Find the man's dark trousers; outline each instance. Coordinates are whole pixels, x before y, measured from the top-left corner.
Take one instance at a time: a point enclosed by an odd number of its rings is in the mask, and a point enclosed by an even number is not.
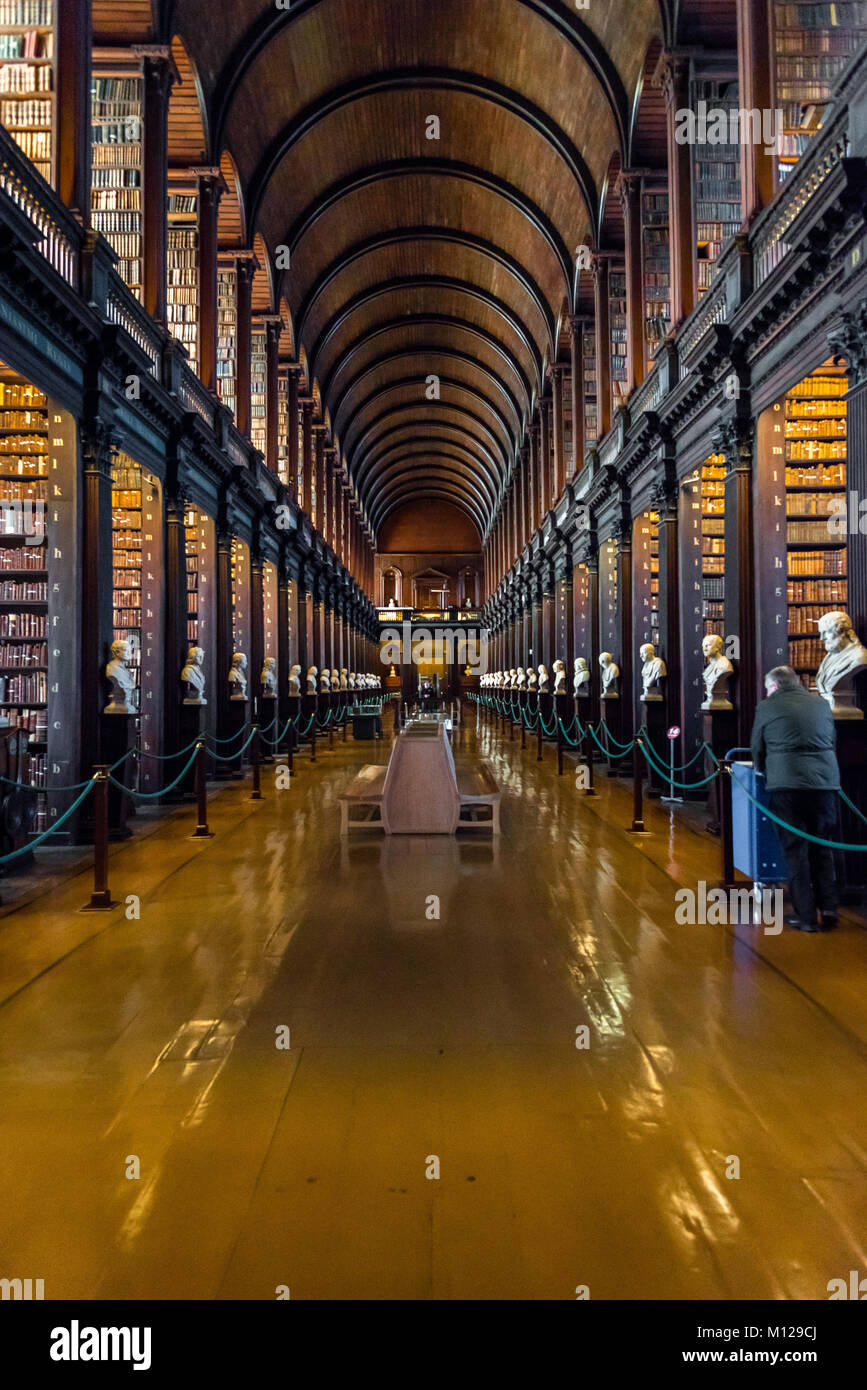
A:
[[[811,923],[815,921],[817,905],[822,914],[836,914],[838,900],[833,851],[776,826],[786,862],[789,887],[794,913],[804,922]],[[839,793],[831,790],[779,789],[770,792],[770,810],[793,827],[824,839],[836,839]]]

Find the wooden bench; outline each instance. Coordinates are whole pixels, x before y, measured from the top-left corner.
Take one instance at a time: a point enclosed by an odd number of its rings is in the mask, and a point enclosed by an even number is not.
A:
[[[468,828],[490,828],[494,835],[500,835],[499,815],[501,792],[490,765],[484,762],[476,766],[455,768],[461,807],[459,825]]]
[[[382,826],[381,806],[387,770],[387,766],[375,765],[364,765],[347,788],[339,797],[341,808],[341,835],[347,835],[353,826],[366,825]],[[359,816],[350,816],[350,812],[353,807],[359,808],[363,813]]]

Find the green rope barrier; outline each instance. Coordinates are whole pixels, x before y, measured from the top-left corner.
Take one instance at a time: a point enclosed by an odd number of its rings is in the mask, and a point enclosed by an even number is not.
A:
[[[841,788],[839,791],[839,795],[846,805],[867,825],[867,819],[857,806],[855,805]]]
[[[59,793],[80,790],[91,783],[93,779],[92,776],[79,783],[60,786],[55,785],[40,787],[34,787],[30,784],[0,776],[0,783],[21,788],[35,790],[40,792]],[[109,768],[110,773],[123,764],[130,756],[139,754],[140,750],[135,747],[130,749]]]
[[[637,740],[649,767],[653,768],[661,778],[671,786],[684,790],[693,790],[705,786],[719,775],[720,769],[718,765],[709,776],[694,784],[686,784],[671,778],[667,769],[656,763],[648,752],[642,739]]]
[[[197,735],[186,747],[175,753],[164,755],[157,755],[149,753],[140,755],[157,761],[169,761],[181,756],[195,746],[199,740],[200,735]]]
[[[592,726],[588,726],[590,733],[603,755],[607,757],[620,757],[624,754],[614,752],[601,743],[595,731]],[[633,745],[634,741],[624,746],[624,752],[629,751]]]
[[[573,740],[569,737],[567,730],[563,724],[562,720],[560,720],[560,725],[563,736],[571,747],[577,747],[581,741],[580,737]]]
[[[223,745],[230,743],[244,733],[249,726],[246,722],[240,729],[225,739],[216,738],[215,736],[210,734],[205,736],[211,737],[216,744]]]
[[[691,759],[683,765],[674,766],[671,770],[677,772],[681,772],[685,771],[695,763],[704,751],[708,751],[715,761],[718,761],[707,743],[703,742]],[[639,733],[644,739],[647,744],[660,763],[664,762],[664,754],[659,754],[652,743],[646,728],[642,727]]]
[[[551,729],[548,729],[540,712],[539,717],[539,722],[544,736],[549,737],[553,734],[556,727],[556,718],[552,718],[552,725]]]
[[[299,731],[299,736],[304,739],[309,733],[315,717],[315,712],[310,717],[307,727],[304,731]],[[297,726],[297,719],[296,721],[296,728]]]
[[[281,743],[286,736],[290,727],[294,723],[291,715],[287,720],[282,732],[274,739],[265,738],[262,740],[271,747],[275,747]]]
[[[118,781],[113,776],[109,775],[108,779],[116,788],[138,800],[155,799],[166,794],[174,789],[180,782],[192,766],[197,756],[198,747],[193,752],[186,765],[174,780],[167,786],[151,793],[139,792]],[[211,756],[218,756],[212,753]]]
[[[824,847],[845,852],[867,852],[867,844],[854,845],[823,839],[793,826],[783,820],[767,807],[762,805],[748,790],[745,783],[734,776],[733,768],[729,768],[730,774],[749,800],[766,817],[791,833]]]
[[[605,721],[601,719],[600,725],[605,731],[606,741],[614,745],[615,749],[621,750],[625,752],[630,750],[635,740],[634,739],[626,743],[622,744],[612,736]],[[610,749],[605,749],[606,753],[610,756],[612,755]]]
[[[27,844],[1,857],[0,864],[8,863],[30,852],[50,836],[54,834],[78,809],[91,791],[96,780],[94,776],[88,782],[85,788],[72,805],[55,823]]]
[[[208,755],[218,762],[225,762],[240,758],[255,736],[256,730],[253,729],[245,743],[234,752],[229,753],[224,756],[217,755],[213,750],[207,749]]]

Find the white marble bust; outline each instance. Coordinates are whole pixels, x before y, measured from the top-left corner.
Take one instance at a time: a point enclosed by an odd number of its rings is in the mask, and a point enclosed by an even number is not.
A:
[[[576,657],[573,663],[573,694],[575,698],[585,697],[589,695],[590,670],[587,661],[584,657]]]
[[[290,696],[300,695],[301,689],[301,666],[298,664],[292,664],[289,675],[289,692]]]
[[[549,674],[545,664],[540,664],[537,669],[538,671],[538,688],[540,693],[548,693],[549,689]]]
[[[237,701],[247,701],[247,658],[244,653],[236,652],[232,658],[232,665],[227,678],[232,689],[230,700]]]
[[[197,646],[191,646],[188,651],[186,662],[181,672],[181,680],[187,687],[189,692],[183,701],[183,705],[196,706],[205,706],[207,702],[203,695],[205,684],[205,674],[203,668],[204,654],[203,649]]]
[[[525,670],[523,666],[517,667],[516,682],[516,688],[522,691],[527,689],[527,679]]]
[[[825,613],[818,621],[818,632],[827,653],[818,670],[816,681],[818,693],[830,704],[835,719],[864,719],[864,713],[855,703],[855,677],[867,669],[867,650],[856,635],[849,614],[838,610]]]
[[[662,700],[662,694],[659,684],[662,678],[666,676],[667,670],[664,661],[656,655],[654,646],[650,643],[645,643],[640,647],[639,654],[642,663],[641,672],[642,690],[640,699],[645,702],[657,702]]]
[[[265,657],[260,679],[263,698],[269,699],[276,698],[277,692],[277,663],[275,657]]]
[[[566,693],[566,671],[565,666],[562,660],[558,659],[553,663],[554,681],[554,695],[561,695]]]
[[[111,646],[111,658],[105,669],[105,674],[111,685],[110,701],[103,711],[107,714],[117,715],[137,714],[135,678],[127,663],[130,659],[131,649],[128,641],[121,639],[113,642]]]
[[[314,695],[318,693],[317,678],[319,669],[311,665],[308,669],[306,679],[306,690],[308,695]]]
[[[536,670],[531,667],[527,669],[527,687],[529,692],[534,693],[538,692],[538,678]]]
[[[707,663],[703,671],[703,679],[705,687],[705,699],[701,706],[702,710],[716,711],[733,710],[733,705],[728,696],[728,683],[733,671],[733,665],[724,652],[724,642],[718,634],[709,634],[704,637],[702,644],[702,651]]]
[[[331,673],[330,684],[332,692],[340,690],[340,676],[337,668],[332,668]]]
[[[357,676],[355,672],[349,672],[347,680],[348,684],[348,689],[353,690],[357,689]]]
[[[508,684],[510,689],[515,689],[517,682],[517,672],[516,668],[510,668],[509,675],[509,680]]]
[[[619,693],[616,687],[620,674],[619,666],[614,662],[613,655],[609,652],[602,652],[599,658],[599,662],[602,672],[602,699],[619,699]]]
[[[326,693],[330,691],[330,668],[322,668],[319,674],[319,687],[320,693]]]
[[[343,691],[347,690],[348,686],[348,673],[347,668],[341,668],[339,676],[339,689]]]

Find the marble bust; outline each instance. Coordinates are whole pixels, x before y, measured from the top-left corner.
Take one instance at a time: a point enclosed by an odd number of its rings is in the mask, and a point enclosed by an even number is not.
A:
[[[830,704],[835,719],[864,719],[864,713],[855,703],[855,677],[867,669],[867,650],[856,635],[849,614],[838,610],[825,613],[818,621],[818,632],[827,653],[819,668],[816,679],[818,693]]]
[[[654,702],[661,701],[663,697],[660,688],[660,681],[667,673],[665,662],[656,655],[654,646],[650,643],[645,643],[640,647],[639,654],[642,663],[641,672],[642,687],[641,700],[645,702]]]
[[[339,676],[339,689],[345,691],[348,687],[348,675],[347,668],[341,668]]]
[[[205,684],[205,676],[203,668],[204,654],[203,649],[197,646],[191,646],[188,651],[186,662],[181,672],[181,681],[188,687],[188,693],[183,702],[184,705],[195,706],[205,706],[207,702],[203,695]]]
[[[718,634],[709,634],[704,637],[702,644],[702,651],[707,663],[703,671],[703,679],[705,687],[705,699],[701,706],[702,710],[733,710],[733,705],[728,696],[728,683],[733,671],[733,666],[730,660],[725,656],[723,640]]]
[[[538,687],[538,681],[537,672],[532,667],[527,670],[528,691],[532,693],[537,693]]]
[[[322,668],[319,674],[319,687],[320,693],[326,693],[330,691],[330,668]]]
[[[314,666],[310,666],[307,673],[306,680],[307,695],[316,695],[318,691],[317,683],[318,669]]]
[[[599,662],[602,672],[602,699],[619,699],[619,693],[616,687],[620,672],[619,666],[615,663],[612,654],[608,652],[602,652],[599,658]]]
[[[276,658],[266,656],[260,678],[260,682],[262,689],[263,698],[276,698],[277,692],[277,683]]]
[[[357,687],[357,677],[355,672],[349,672],[347,679],[348,684],[347,688],[354,691]]]
[[[543,663],[538,666],[538,688],[540,693],[548,693],[549,689],[549,675],[547,669]]]
[[[232,658],[232,665],[227,678],[232,689],[230,700],[237,701],[247,701],[247,658],[245,654],[236,651]]]
[[[566,688],[566,671],[564,663],[560,659],[556,659],[553,665],[554,676],[555,680],[554,687],[554,694],[557,695],[565,694]]]
[[[292,664],[289,675],[289,692],[290,696],[295,696],[300,695],[301,689],[301,666],[298,664]]]
[[[526,690],[527,686],[527,679],[525,669],[521,666],[517,668],[516,686],[518,690]]]
[[[589,696],[590,671],[587,661],[584,657],[576,657],[573,664],[573,697],[578,698]]]
[[[331,690],[336,691],[340,689],[340,676],[337,668],[332,668],[331,675]]]
[[[516,668],[510,668],[509,675],[509,689],[515,689],[517,682],[517,672]]]
[[[137,714],[135,696],[135,677],[127,665],[131,655],[131,648],[128,641],[121,639],[113,642],[111,646],[111,658],[105,669],[105,674],[111,685],[110,701],[103,711],[107,714]]]

